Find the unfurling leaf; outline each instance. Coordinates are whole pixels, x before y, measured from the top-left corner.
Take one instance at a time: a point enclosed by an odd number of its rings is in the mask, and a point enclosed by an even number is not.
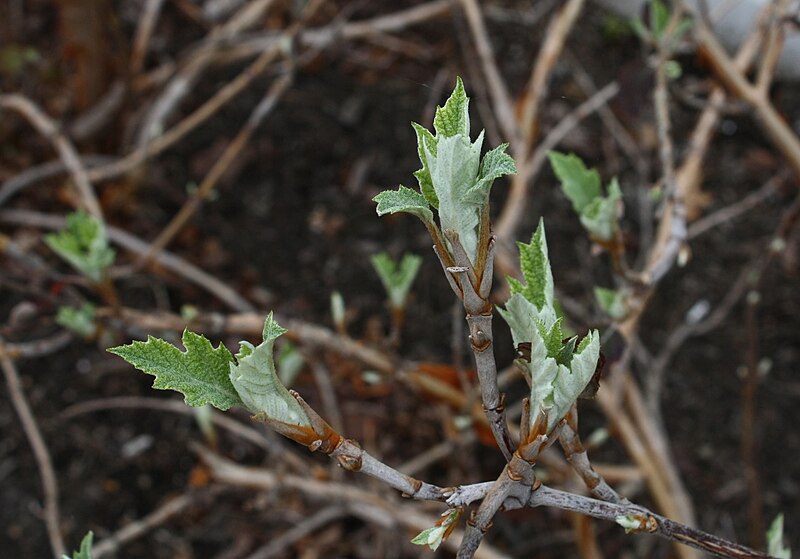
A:
[[[79,551],[73,552],[72,559],[92,559],[93,532],[89,531],[84,537],[81,542]],[[62,555],[63,559],[71,559],[66,555]]]
[[[562,320],[556,311],[553,290],[553,280],[549,260],[544,225],[541,221],[529,244],[519,243],[521,268],[526,283],[508,277],[512,295],[504,308],[497,309],[509,325],[514,343],[519,347],[530,347],[530,354],[520,364],[527,369],[531,378],[530,407],[531,411],[530,426],[534,425],[542,414],[547,414],[547,429],[548,433],[560,422],[594,376],[599,355],[599,333],[592,331],[578,343],[576,337],[563,338]]]
[[[543,220],[541,220],[529,244],[517,243],[520,253],[520,265],[523,276],[526,282],[524,286],[516,280],[509,279],[512,293],[519,292],[539,309],[553,308],[553,295],[554,289]],[[547,329],[552,325],[547,324]]]
[[[100,281],[106,268],[113,263],[115,255],[114,250],[108,246],[108,240],[102,223],[84,212],[81,211],[68,215],[66,219],[66,228],[58,233],[47,235],[44,240],[52,250],[79,272],[96,282]]]
[[[408,293],[422,262],[422,258],[416,255],[408,253],[404,254],[399,264],[392,260],[388,253],[382,252],[371,257],[371,261],[380,278],[383,285],[387,292],[391,306],[396,309],[404,309]]]
[[[616,178],[609,183],[607,196],[602,195],[600,177],[596,169],[587,169],[582,160],[574,154],[567,155],[551,151],[548,155],[554,172],[561,183],[562,189],[572,204],[574,209],[579,215],[581,223],[594,239],[605,241],[613,239],[616,233],[620,201],[622,197],[621,191]]]
[[[175,390],[184,394],[186,404],[193,406],[211,405],[221,410],[226,410],[237,405],[242,405],[242,401],[229,379],[229,366],[234,360],[229,350],[222,343],[215,349],[204,336],[193,333],[187,329],[182,336],[182,343],[186,350],[185,353],[166,341],[149,336],[147,342],[135,341],[130,344],[107,349],[109,352],[121,357],[138,369],[156,377],[152,388]]]
[[[422,546],[427,545],[431,550],[436,551],[443,541],[446,540],[455,527],[458,520],[462,512],[461,509],[448,509],[441,517],[434,526],[424,530],[410,541],[411,543]]]
[[[506,145],[500,146],[488,152],[481,161],[480,153],[483,142],[483,131],[473,143],[470,138],[469,101],[462,82],[458,77],[455,89],[443,106],[437,108],[434,120],[434,133],[416,123],[412,123],[417,139],[417,151],[423,167],[414,173],[420,188],[419,193],[401,186],[400,190],[383,192],[374,198],[378,205],[378,215],[400,211],[413,213],[419,217],[430,227],[433,223],[431,208],[438,210],[439,228],[444,231],[451,230],[455,232],[468,255],[474,261],[477,255],[477,244],[480,216],[494,180],[504,175],[517,173],[513,159],[505,153]]]
[[[784,545],[784,524],[783,513],[777,515],[771,524],[766,534],[767,544],[767,553],[771,556],[781,559],[791,559],[791,549]]]
[[[268,418],[289,425],[310,427],[310,422],[304,410],[297,401],[282,384],[277,376],[273,359],[273,348],[275,340],[286,331],[274,319],[271,312],[265,321],[262,343],[256,346],[244,341],[240,343],[240,352],[236,355],[237,363],[229,362],[229,373],[230,381],[246,408],[254,414],[262,414]]]

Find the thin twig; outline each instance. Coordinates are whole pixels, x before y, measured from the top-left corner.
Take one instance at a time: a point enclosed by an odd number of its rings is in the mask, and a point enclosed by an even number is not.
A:
[[[49,141],[53,144],[71,175],[80,195],[82,204],[88,212],[98,220],[103,221],[102,210],[89,178],[76,149],[61,131],[59,126],[36,105],[30,100],[20,94],[1,94],[0,99],[0,108],[13,110],[23,116]]]
[[[288,547],[312,533],[335,520],[347,516],[349,512],[346,506],[336,505],[332,505],[319,510],[314,514],[303,519],[287,531],[272,539],[263,546],[247,556],[246,559],[269,559],[286,551]]]
[[[696,20],[694,28],[697,39],[704,49],[719,79],[736,95],[751,104],[759,123],[776,148],[781,152],[796,175],[800,178],[800,140],[766,96],[755,86],[749,82],[714,36],[712,31],[700,21]]]
[[[245,467],[234,463],[215,454],[206,448],[197,446],[195,450],[209,467],[214,478],[220,482],[266,490],[270,490],[278,487],[299,492],[313,499],[320,499],[340,503],[377,507],[389,516],[396,525],[414,531],[421,531],[434,525],[438,517],[421,514],[412,503],[402,503],[393,498],[347,484],[333,481],[324,481],[287,474],[279,475],[262,468]],[[500,553],[490,545],[484,544],[478,551],[475,558],[498,559],[506,556]],[[462,534],[457,530],[443,543],[443,547],[456,552]]]
[[[0,366],[3,371],[9,392],[9,396],[20,420],[25,434],[33,450],[38,468],[42,481],[44,496],[44,517],[51,549],[56,559],[60,559],[65,551],[65,546],[60,527],[59,496],[59,487],[49,450],[40,431],[35,418],[25,396],[17,369],[14,363],[7,353],[4,340],[0,337]]]
[[[159,252],[163,250],[200,207],[201,203],[209,196],[222,176],[232,163],[236,159],[266,115],[276,106],[278,100],[287,91],[293,80],[291,73],[279,78],[274,82],[263,99],[253,110],[248,120],[235,137],[228,145],[220,158],[216,161],[195,192],[187,200],[178,212],[152,243],[145,254],[141,256],[138,265],[142,266],[155,257]]]
[[[469,25],[492,99],[495,114],[504,136],[511,144],[511,151],[516,154],[516,147],[519,136],[519,129],[516,124],[513,108],[513,103],[505,81],[497,66],[479,3],[475,0],[459,0]]]
[[[124,545],[141,537],[201,501],[218,496],[221,492],[221,487],[212,487],[207,490],[188,493],[169,499],[163,504],[145,516],[128,524],[92,547],[92,559],[99,559],[103,557],[116,555]]]
[[[130,63],[130,71],[131,75],[137,75],[143,68],[148,46],[162,5],[164,0],[147,0],[143,8],[138,23],[134,39]]]
[[[569,0],[551,19],[544,36],[544,41],[540,49],[526,87],[527,95],[521,111],[522,116],[520,126],[523,138],[523,145],[522,150],[525,154],[530,152],[538,136],[540,109],[548,93],[550,77],[554,68],[562,53],[567,37],[574,26],[583,8],[584,0]]]
[[[69,420],[84,414],[102,411],[125,409],[148,409],[165,412],[176,413],[194,417],[196,411],[181,401],[147,397],[114,397],[90,400],[70,406],[61,412],[60,417],[65,420]],[[224,429],[266,451],[273,458],[280,457],[281,460],[288,462],[293,471],[300,472],[308,472],[309,468],[307,462],[285,447],[282,439],[269,430],[261,431],[255,429],[213,409],[211,415],[211,422],[218,427]]]
[[[225,283],[175,255],[167,252],[162,252],[155,257],[156,263],[205,289],[235,310],[246,312],[254,310],[254,306],[245,299],[235,290]],[[45,228],[55,230],[63,228],[66,224],[64,217],[25,210],[2,210],[0,214],[0,222]],[[121,247],[139,255],[145,254],[149,247],[148,243],[121,229],[109,226],[106,231],[110,240]]]

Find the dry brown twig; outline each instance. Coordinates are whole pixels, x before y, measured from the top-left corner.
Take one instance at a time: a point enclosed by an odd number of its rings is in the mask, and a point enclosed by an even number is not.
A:
[[[69,170],[79,194],[81,202],[87,212],[102,222],[103,216],[101,208],[88,175],[75,148],[61,131],[58,125],[30,100],[20,94],[1,94],[0,99],[0,108],[17,112],[21,115],[55,147],[64,163],[65,167]]]
[[[3,371],[9,392],[9,397],[21,422],[23,430],[33,450],[43,487],[44,497],[44,519],[51,549],[56,559],[60,559],[65,551],[65,546],[60,527],[61,520],[59,509],[59,489],[57,477],[54,470],[51,456],[23,390],[20,378],[14,362],[7,352],[4,339],[0,338],[0,367]]]

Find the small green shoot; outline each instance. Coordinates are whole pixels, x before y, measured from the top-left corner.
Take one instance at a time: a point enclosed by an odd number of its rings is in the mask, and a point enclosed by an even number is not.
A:
[[[446,540],[455,527],[457,522],[461,515],[462,509],[449,509],[442,514],[440,518],[433,527],[427,528],[411,540],[411,543],[422,546],[427,545],[432,551],[436,551],[443,541]]]
[[[505,307],[498,310],[511,329],[514,342],[519,348],[523,344],[530,344],[530,360],[522,361],[531,377],[531,428],[541,413],[547,413],[547,433],[561,421],[593,376],[599,356],[599,333],[593,330],[579,342],[575,337],[564,339],[561,325],[562,319],[557,316],[554,302],[553,283],[543,222],[540,223],[529,244],[519,243],[521,267],[525,284],[513,278],[508,278],[512,294]]]
[[[60,307],[55,319],[56,323],[86,339],[93,338],[97,332],[97,326],[94,319],[95,307],[90,303],[85,303],[79,308],[64,306]]]
[[[81,542],[79,551],[73,552],[72,557],[66,555],[62,555],[63,559],[92,559],[93,532],[89,531],[84,537]]]
[[[611,318],[617,320],[623,318],[628,312],[626,301],[627,299],[626,294],[621,291],[595,286],[594,291],[595,299],[602,310]]]
[[[548,154],[554,173],[561,183],[564,193],[572,203],[574,209],[578,215],[583,226],[595,240],[607,242],[613,240],[618,229],[618,217],[622,195],[616,178],[612,179],[607,188],[607,195],[603,197],[599,173],[594,169],[587,169],[582,160],[574,154],[568,155],[553,151]]]
[[[639,18],[631,20],[630,24],[633,30],[643,43],[654,45],[661,43],[665,45],[671,51],[677,42],[692,27],[692,20],[688,17],[682,18],[671,33],[667,34],[671,15],[668,8],[665,3],[660,0],[651,0],[649,10],[649,20],[646,22]]]
[[[411,213],[420,218],[430,230],[435,228],[433,209],[438,213],[439,225],[443,231],[451,230],[456,234],[474,263],[476,256],[480,218],[494,180],[502,176],[516,173],[515,161],[505,152],[507,144],[501,145],[480,157],[484,134],[480,133],[474,143],[470,137],[469,101],[462,80],[458,77],[455,89],[444,105],[437,108],[434,120],[434,133],[416,123],[412,123],[417,135],[417,147],[422,167],[414,173],[420,188],[419,192],[401,185],[397,191],[384,191],[375,197],[378,215],[399,212]]]
[[[408,253],[404,254],[399,263],[395,262],[385,251],[372,256],[371,261],[388,295],[390,306],[397,311],[405,308],[407,297],[411,286],[419,270],[422,260],[420,256]]]
[[[791,549],[784,545],[784,519],[783,514],[778,514],[771,524],[766,533],[767,545],[767,551],[768,555],[781,559],[791,559]]]
[[[74,268],[82,274],[97,283],[101,281],[105,271],[114,262],[115,252],[108,245],[108,240],[102,223],[84,212],[81,211],[68,215],[66,219],[66,228],[58,233],[47,235],[45,241],[49,247]]]

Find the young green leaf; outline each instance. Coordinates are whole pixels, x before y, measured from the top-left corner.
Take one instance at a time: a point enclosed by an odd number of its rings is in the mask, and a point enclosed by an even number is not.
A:
[[[553,384],[553,405],[548,417],[548,430],[550,430],[566,415],[573,404],[592,378],[596,370],[600,347],[598,331],[594,330],[589,333],[579,345],[578,350],[572,357],[567,370],[563,365],[559,367],[559,373]]]
[[[608,189],[608,196],[604,197],[600,196],[596,198],[588,205],[583,210],[580,215],[580,221],[585,228],[595,239],[604,240],[611,240],[615,235],[618,227],[617,220],[619,202],[622,196],[618,182],[615,177],[609,184]]]
[[[408,253],[404,254],[399,264],[392,260],[388,253],[382,252],[371,257],[371,262],[379,276],[383,285],[387,292],[391,306],[396,309],[404,309],[408,293],[422,262],[422,258],[416,255]]]
[[[415,215],[426,224],[433,224],[433,215],[430,209],[428,202],[424,196],[417,192],[402,185],[400,185],[399,189],[395,191],[383,191],[373,198],[377,205],[377,214],[380,216],[400,212],[406,212]]]
[[[767,544],[767,553],[771,556],[781,559],[791,559],[791,549],[784,545],[784,524],[783,513],[777,515],[771,524],[766,534]]]
[[[81,542],[80,549],[72,554],[72,559],[92,559],[93,532],[89,531],[84,537]],[[62,555],[63,559],[70,559],[70,557],[66,555]]]
[[[517,281],[511,282],[512,292],[519,291],[532,303],[539,309],[553,308],[553,279],[550,265],[544,224],[542,219],[539,224],[529,244],[517,242],[520,253],[520,267],[526,283],[524,286]]]
[[[229,362],[229,375],[230,381],[247,409],[255,414],[262,414],[275,421],[285,424],[306,427],[310,427],[310,422],[305,412],[297,401],[281,383],[276,373],[273,358],[273,348],[275,340],[286,331],[274,319],[271,312],[266,319],[263,331],[263,342],[256,347],[246,341],[240,342],[240,351],[236,355],[237,363]]]
[[[601,195],[601,183],[599,173],[594,169],[587,169],[582,160],[574,154],[567,155],[552,150],[548,155],[554,173],[561,183],[564,193],[572,203],[574,210],[579,214],[594,200]]]
[[[416,123],[412,123],[417,136],[417,149],[422,165],[414,174],[418,181],[421,193],[402,187],[397,191],[386,191],[375,197],[379,215],[401,211],[414,213],[430,227],[434,224],[430,208],[437,209],[440,229],[454,231],[470,258],[474,260],[477,255],[477,231],[480,220],[480,214],[488,197],[493,181],[503,175],[515,173],[516,168],[512,158],[505,153],[505,144],[488,152],[481,162],[480,154],[484,135],[482,131],[474,143],[470,138],[469,101],[460,77],[453,92],[443,106],[437,108],[434,120],[435,134]]]
[[[95,307],[90,303],[85,303],[79,308],[63,306],[58,309],[57,315],[55,320],[57,324],[74,332],[84,338],[92,338],[98,330],[94,320]]]
[[[102,223],[84,212],[80,211],[68,215],[66,219],[66,227],[63,231],[45,236],[45,241],[52,250],[79,272],[96,282],[100,281],[106,268],[114,262],[115,252],[108,245],[108,240]]]
[[[563,418],[594,375],[599,354],[599,334],[594,330],[576,346],[577,337],[564,338],[562,320],[556,311],[553,293],[553,280],[549,262],[544,225],[541,221],[529,244],[519,243],[521,267],[526,284],[508,277],[512,295],[504,309],[497,309],[510,326],[514,342],[519,349],[520,344],[530,344],[530,357],[521,361],[522,366],[526,367],[531,377],[531,428],[542,413],[547,413],[547,431],[551,431]]]
[[[461,509],[448,509],[441,517],[434,526],[424,530],[410,541],[412,543],[421,546],[428,545],[432,551],[436,551],[443,541],[448,537],[455,527],[461,513]]]
[[[596,286],[594,289],[594,295],[601,309],[608,315],[615,320],[623,317],[627,314],[627,310],[625,293],[619,291]]]
[[[469,191],[476,182],[480,164],[480,154],[483,141],[483,131],[475,142],[471,142],[469,136],[459,134],[447,137],[438,137],[437,154],[427,153],[427,158],[433,185],[439,202],[438,211],[441,230],[455,230],[468,255],[474,260],[477,247],[477,229],[479,222],[479,211],[485,202],[485,196]]]
[[[427,153],[437,154],[437,139],[429,130],[417,123],[412,122],[412,126],[415,131],[417,139],[417,147],[418,155],[422,164],[422,168],[414,172],[414,175],[417,180],[420,187],[420,191],[429,204],[434,208],[438,209],[438,199],[434,189],[427,160]]]
[[[183,332],[182,341],[185,352],[163,340],[149,336],[147,342],[135,341],[130,344],[107,349],[109,352],[121,357],[138,369],[156,377],[152,388],[175,390],[184,394],[186,404],[193,406],[211,405],[224,411],[236,405],[242,405],[242,401],[229,378],[230,366],[233,362],[233,358],[229,350],[221,344],[215,349],[204,336],[193,333],[187,329]]]
[[[469,101],[461,78],[457,77],[456,85],[453,91],[444,106],[437,107],[433,123],[437,138],[457,136],[455,135],[469,136],[470,132],[469,107]]]

